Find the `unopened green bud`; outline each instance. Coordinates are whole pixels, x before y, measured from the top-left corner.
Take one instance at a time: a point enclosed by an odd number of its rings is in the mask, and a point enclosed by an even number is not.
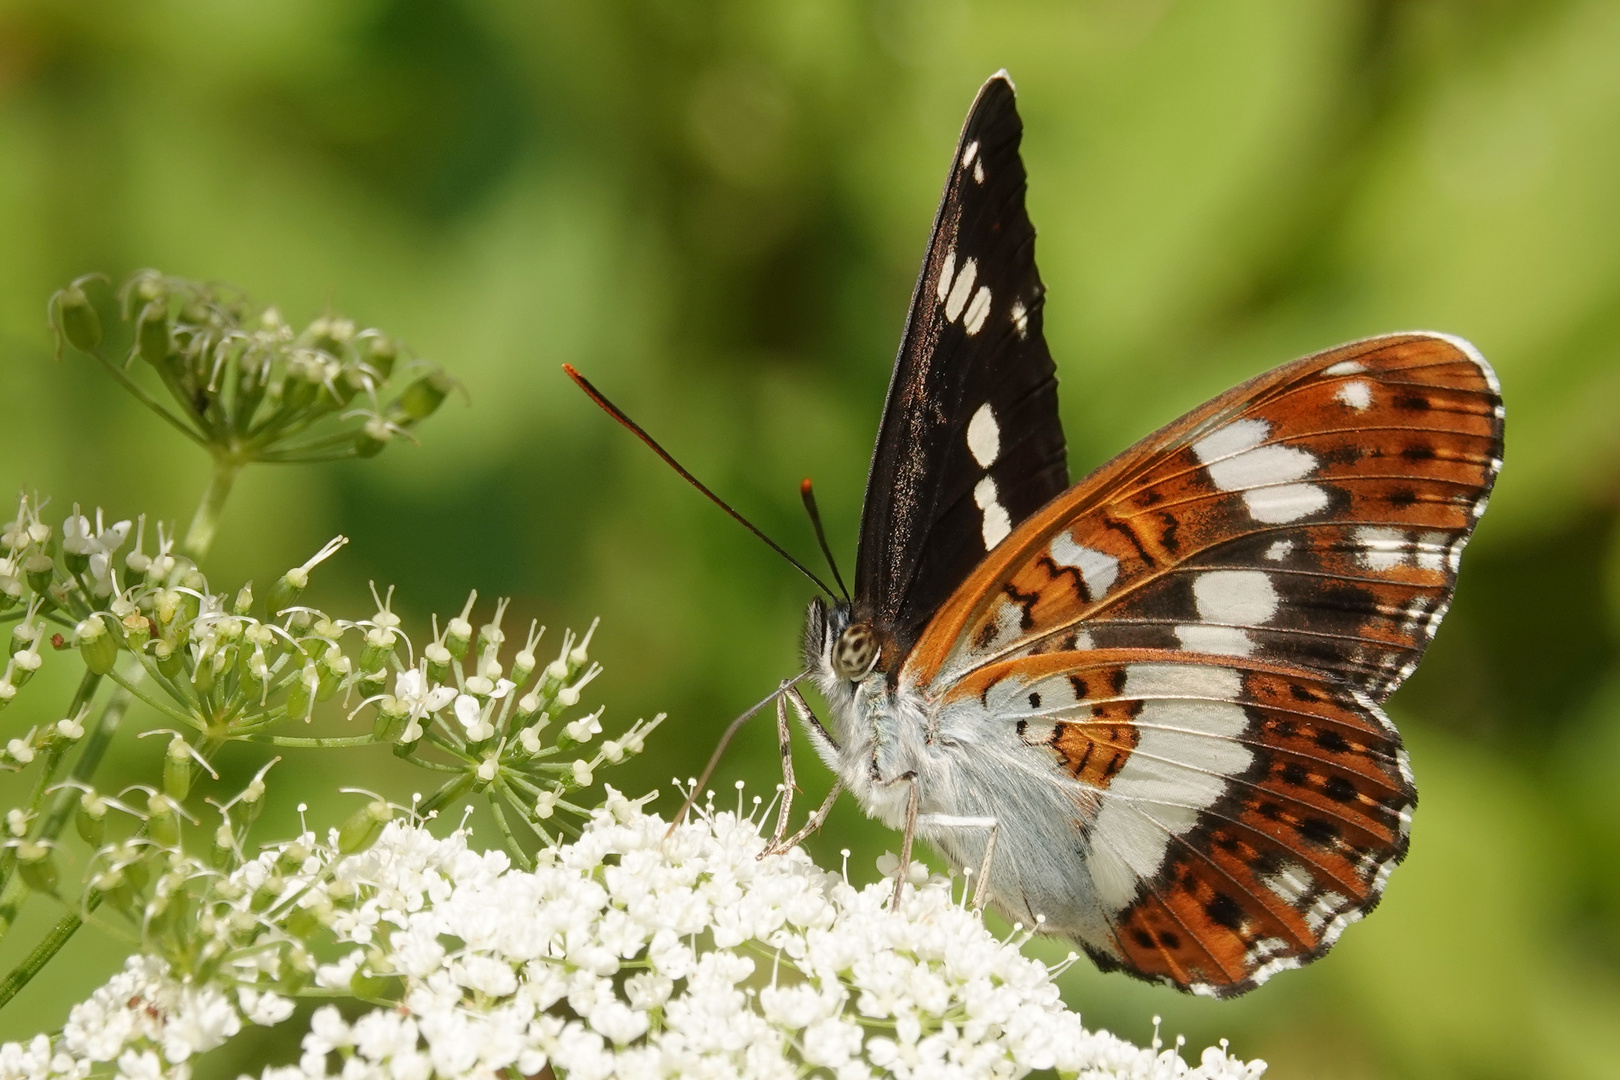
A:
[[[160,639],[152,647],[153,656],[160,672],[166,677],[171,679],[179,675],[183,667],[183,655],[173,642],[166,639]]]
[[[106,802],[93,791],[86,791],[80,797],[75,813],[75,828],[79,836],[92,848],[100,847],[105,831],[105,821],[108,808]]]
[[[193,672],[191,682],[198,695],[204,697],[211,693],[214,685],[216,672],[213,661],[214,657],[205,655],[197,660]]]
[[[248,582],[242,586],[235,599],[233,606],[233,613],[240,616],[245,616],[250,613],[253,601],[252,583]]]
[[[53,582],[55,566],[50,556],[40,552],[36,552],[23,560],[23,569],[29,585],[35,593],[43,594],[47,592]]]
[[[394,430],[384,418],[373,417],[367,420],[355,437],[355,447],[356,455],[361,458],[373,458],[388,446],[394,435]]]
[[[170,340],[167,302],[163,299],[154,299],[145,305],[139,315],[136,336],[139,355],[155,367],[161,366],[169,354]]]
[[[450,377],[441,371],[436,371],[409,385],[394,404],[393,408],[412,422],[419,422],[431,416],[440,406],[448,395],[454,384]]]
[[[325,701],[331,698],[353,669],[352,661],[335,645],[331,645],[322,656],[318,666],[320,678],[316,693],[317,700]]]
[[[266,610],[272,616],[294,604],[308,584],[308,571],[296,567],[280,577],[271,588],[266,600]]]
[[[165,755],[163,774],[164,793],[177,803],[183,802],[190,792],[193,775],[193,762],[189,745],[183,737],[175,736],[168,745]]]
[[[124,869],[115,866],[94,876],[91,881],[92,888],[103,895],[118,910],[127,914],[132,910],[135,898],[134,893]]]
[[[359,662],[362,671],[371,672],[383,666],[393,653],[396,637],[392,630],[377,627],[367,631],[365,637],[365,645],[362,651]]]
[[[137,612],[132,612],[121,619],[121,624],[125,641],[131,649],[138,650],[144,648],[151,638],[152,634],[152,625],[149,619]]]
[[[301,940],[310,940],[321,928],[320,918],[311,907],[295,907],[282,919],[282,924],[290,935]]]
[[[378,798],[355,812],[340,828],[338,842],[339,851],[344,854],[354,854],[371,847],[393,815],[392,806]]]
[[[53,895],[57,890],[59,877],[50,846],[44,843],[24,840],[16,848],[19,872],[24,882],[35,891]]]
[[[379,381],[386,381],[391,375],[398,357],[398,346],[389,338],[381,333],[370,337],[370,349],[365,361],[375,372]]]
[[[307,720],[311,719],[316,693],[320,684],[320,674],[313,661],[306,661],[302,671],[289,687],[286,702],[286,717]]]
[[[152,839],[161,846],[171,848],[178,846],[180,838],[180,816],[177,803],[164,793],[153,793],[148,798],[148,808],[147,829]],[[167,782],[172,752],[165,757],[165,780]]]
[[[352,993],[362,1001],[376,1001],[384,999],[397,984],[395,979],[373,973],[366,966],[362,966],[351,978],[350,987]]]
[[[15,606],[20,600],[24,591],[24,583],[15,577],[7,575],[0,575],[0,612],[4,612]]]
[[[403,732],[409,719],[409,712],[393,695],[384,695],[378,704],[378,711],[374,724],[374,736],[380,741],[392,742]]]
[[[78,624],[75,630],[75,642],[88,669],[95,674],[104,675],[112,670],[119,652],[120,638],[109,631],[105,622],[99,615],[93,614]]]
[[[80,352],[91,352],[101,343],[102,331],[99,317],[81,287],[74,283],[56,294],[56,304],[61,334]]]

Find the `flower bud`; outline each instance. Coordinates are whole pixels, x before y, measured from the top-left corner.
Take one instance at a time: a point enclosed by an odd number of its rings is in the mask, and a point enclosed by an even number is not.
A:
[[[380,741],[391,742],[398,738],[403,732],[409,719],[409,711],[395,696],[385,695],[378,703],[378,711],[374,724],[374,737]]]
[[[423,654],[427,662],[426,673],[431,680],[436,683],[442,683],[446,681],[449,673],[449,666],[452,660],[451,654],[442,643],[436,641],[428,644],[423,650]]]
[[[233,606],[233,613],[239,616],[245,616],[250,613],[253,601],[252,583],[248,582],[241,587],[235,599]]]
[[[16,848],[19,872],[24,882],[35,891],[53,895],[57,890],[59,877],[50,846],[41,842],[24,840]]]
[[[167,678],[174,678],[180,674],[183,667],[183,656],[181,652],[172,641],[165,639],[160,639],[153,645],[153,656],[160,672]]]
[[[19,602],[24,590],[23,582],[13,576],[7,575],[0,575],[0,612],[4,612],[12,608]]]
[[[55,566],[51,557],[41,552],[36,552],[24,559],[22,567],[29,585],[35,593],[42,594],[46,593],[53,582]]]
[[[308,583],[308,572],[296,568],[282,575],[273,585],[266,599],[266,610],[272,616],[294,604]]]
[[[55,298],[60,332],[80,352],[91,352],[101,343],[102,331],[99,317],[82,289],[76,283],[57,293]]]
[[[391,375],[398,357],[398,347],[389,337],[379,333],[369,337],[370,346],[366,361],[376,374],[379,381],[386,381]]]
[[[354,854],[370,847],[380,835],[383,828],[393,816],[392,806],[377,798],[352,814],[339,830],[338,849],[343,854]]]
[[[364,459],[374,457],[383,451],[393,438],[394,430],[383,417],[370,417],[355,435],[355,451],[357,456]]]
[[[78,624],[75,630],[75,643],[88,669],[96,675],[105,675],[112,670],[117,658],[120,644],[119,637],[110,632],[100,615],[93,614]]]
[[[441,371],[435,371],[409,385],[392,407],[411,422],[419,422],[431,416],[441,405],[454,384],[450,377]]]
[[[164,793],[152,793],[148,798],[147,830],[152,839],[161,846],[168,848],[178,847],[180,839],[180,818],[177,803]],[[168,782],[169,762],[173,756],[171,751],[165,758],[165,782]]]
[[[170,348],[170,338],[167,301],[161,298],[150,300],[142,309],[138,317],[136,333],[137,351],[142,358],[155,367],[160,367],[168,356]]]
[[[200,697],[207,697],[213,689],[216,674],[214,660],[219,654],[207,655],[199,657],[193,670],[191,682],[194,689]]]
[[[393,653],[396,636],[392,630],[381,628],[374,628],[366,632],[364,645],[359,662],[361,671],[369,673],[384,667],[388,659]]]
[[[75,828],[78,834],[91,848],[100,847],[105,831],[105,821],[108,808],[106,802],[93,791],[84,791],[81,796],[75,811]]]
[[[150,640],[152,636],[152,625],[149,619],[137,612],[130,613],[122,619],[121,624],[125,641],[131,649],[136,650],[142,649]]]
[[[352,662],[335,644],[328,648],[319,661],[320,680],[316,692],[317,701],[326,701],[332,697],[353,669]]]
[[[471,640],[473,631],[468,617],[477,597],[476,589],[470,595],[461,613],[448,621],[444,642],[445,647],[452,659],[459,662],[465,655]]]
[[[313,661],[306,661],[302,671],[289,687],[286,702],[286,717],[307,720],[311,719],[315,697],[320,685],[320,673]]]
[[[177,803],[183,802],[190,792],[193,774],[191,752],[188,744],[184,738],[177,735],[169,742],[165,755],[163,771],[163,784],[165,794]]]

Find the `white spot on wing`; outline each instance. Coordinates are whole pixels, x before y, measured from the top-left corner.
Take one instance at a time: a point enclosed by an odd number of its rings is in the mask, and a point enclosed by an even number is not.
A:
[[[991,303],[991,293],[988,286],[980,286],[964,313],[964,326],[968,335],[973,336],[980,330],[988,315]]]
[[[1208,463],[1206,470],[1217,487],[1225,491],[1240,491],[1272,484],[1279,484],[1300,479],[1313,471],[1317,463],[1314,456],[1300,449],[1277,445],[1265,445]]]
[[[972,164],[979,150],[979,141],[974,139],[964,150],[962,157],[962,166],[965,168]]]
[[[1192,448],[1201,463],[1206,464],[1256,447],[1269,435],[1270,425],[1263,421],[1254,419],[1243,419],[1221,427],[1193,444]]]
[[[1342,384],[1335,395],[1336,399],[1347,406],[1358,411],[1363,411],[1370,407],[1372,400],[1372,391],[1370,385],[1363,381],[1357,380]]]
[[[988,468],[998,459],[1000,447],[999,430],[991,406],[988,402],[981,405],[975,412],[969,422],[966,435],[968,447],[974,459],[981,468]]]
[[[1065,531],[1057,534],[1050,543],[1049,552],[1053,562],[1060,566],[1077,568],[1092,600],[1102,598],[1116,581],[1118,576],[1119,560],[1114,556],[1076,543],[1069,532]]]
[[[1255,489],[1244,493],[1244,500],[1252,517],[1257,521],[1270,524],[1287,523],[1320,511],[1326,507],[1329,501],[1327,492],[1319,486],[1311,484],[1287,484],[1279,486]]]
[[[1292,552],[1295,545],[1293,540],[1284,539],[1273,542],[1265,551],[1264,556],[1267,560],[1279,562],[1286,560]]]
[[[1230,700],[1237,698],[1242,690],[1242,674],[1231,668],[1189,663],[1141,663],[1127,665],[1123,696],[1130,698],[1207,698]]]
[[[1255,644],[1245,631],[1236,627],[1196,623],[1175,626],[1175,632],[1182,647],[1189,651],[1216,655],[1249,656],[1254,652]]]
[[[1101,798],[1102,806],[1092,826],[1091,867],[1100,902],[1110,909],[1121,909],[1134,899],[1141,880],[1149,880],[1159,872],[1173,837],[1184,834],[1196,825],[1202,813],[1226,793],[1228,778],[1243,772],[1252,764],[1252,754],[1238,739],[1249,724],[1242,707],[1228,700],[1176,700],[1187,697],[1232,697],[1240,688],[1241,678],[1236,671],[1199,665],[1128,665],[1125,695],[1144,697],[1145,704],[1137,719],[1140,742]]]
[[[1022,301],[1015,301],[1011,307],[1011,317],[1020,339],[1027,338],[1027,323],[1028,313]]]
[[[1192,584],[1199,617],[1207,622],[1243,625],[1262,625],[1270,621],[1277,613],[1279,598],[1266,572],[1253,570],[1219,570],[1200,574]]]
[[[982,160],[973,164],[973,175],[976,182],[982,185],[985,180],[985,171],[983,167]]]
[[[1373,526],[1362,526],[1353,533],[1354,542],[1360,547],[1359,560],[1367,569],[1380,572],[1394,569],[1406,562],[1410,547],[1407,536],[1402,530]]]
[[[982,526],[982,535],[987,553],[1011,532],[1010,516],[998,501],[998,494],[994,480],[987,476],[980,480],[974,489],[974,498],[983,515]]]
[[[949,293],[945,298],[945,313],[947,321],[955,322],[962,313],[971,293],[976,277],[977,270],[976,259],[968,258],[964,262],[951,287]]]
[[[1317,485],[1290,483],[1311,473],[1317,466],[1316,457],[1298,448],[1262,444],[1270,431],[1270,425],[1257,419],[1242,419],[1226,425],[1193,444],[1192,449],[1218,489],[1225,491],[1242,491],[1250,514],[1257,521],[1273,524],[1290,522],[1327,507],[1328,494]]]
[[[938,299],[943,302],[949,293],[955,269],[955,252],[953,248],[948,251],[942,266],[936,288],[936,294]]]
[[[1356,361],[1349,360],[1336,363],[1325,369],[1323,374],[1333,376],[1358,374],[1366,371],[1365,366]]]

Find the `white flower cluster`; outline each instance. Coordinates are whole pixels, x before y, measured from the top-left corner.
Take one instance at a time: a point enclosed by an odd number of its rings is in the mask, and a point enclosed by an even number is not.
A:
[[[303,836],[298,870],[287,874],[285,851],[271,851],[231,875],[249,897],[274,879],[287,920],[314,915],[339,945],[306,992],[391,1002],[349,1020],[330,1005],[315,1012],[298,1063],[264,1068],[261,1080],[531,1076],[548,1067],[567,1078],[699,1076],[774,1077],[1017,1077],[1037,1068],[1086,1077],[1254,1079],[1266,1068],[1209,1048],[1198,1065],[1085,1028],[1061,1002],[1048,967],[1019,953],[1019,940],[994,938],[943,877],[906,891],[899,913],[888,911],[889,883],[860,887],[815,866],[800,849],[760,860],[764,842],[754,817],[710,810],[674,830],[613,790],[576,842],[546,849],[533,872],[513,869],[504,853],[471,851],[462,831],[440,840],[418,825],[391,822],[373,846],[350,857]],[[224,1041],[245,1022],[278,1023],[293,1011],[275,991],[277,970],[243,956],[200,985],[177,979],[157,958],[140,959],[77,1009],[61,1037],[0,1047],[0,1080],[103,1075],[186,1077],[192,1056]]]

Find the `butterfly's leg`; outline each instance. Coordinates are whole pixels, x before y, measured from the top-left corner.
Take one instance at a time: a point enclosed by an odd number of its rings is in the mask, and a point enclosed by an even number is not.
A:
[[[903,886],[909,874],[912,847],[918,819],[918,810],[920,794],[920,786],[915,772],[906,772],[892,782],[910,781],[910,786],[901,849],[894,890],[891,902],[891,911],[899,911]]]
[[[795,787],[791,747],[791,731],[788,723],[786,700],[790,684],[784,681],[776,705],[778,735],[782,769],[781,798],[777,825],[771,841],[760,855],[778,850],[789,825],[792,798]]]
[[[973,907],[982,908],[987,881],[992,864],[999,826],[998,819],[991,817],[974,817],[940,814],[924,814],[919,817],[918,824],[926,827],[969,828],[989,829],[989,834],[981,861],[972,899]]]
[[[823,824],[838,796],[842,793],[843,787],[842,781],[836,781],[823,803],[809,818],[803,827],[786,839],[773,839],[770,845],[760,854],[759,858],[789,850],[820,828]]]
[[[775,834],[759,858],[792,848],[821,827],[843,787],[841,780],[836,782],[821,806],[792,837],[784,838],[788,821],[787,804],[793,785],[791,757],[790,733],[779,701],[778,710],[778,726],[780,746],[783,757],[784,787],[784,801]],[[820,739],[836,752],[839,746],[813,712],[796,686],[790,683],[786,686],[784,695],[813,739]]]
[[[779,688],[735,718],[723,733],[703,771],[697,779],[670,825],[665,837],[670,836],[685,818],[714,771],[725,749],[742,724],[782,694],[783,688]],[[789,685],[805,675],[801,675],[793,680],[785,681],[784,685]]]

